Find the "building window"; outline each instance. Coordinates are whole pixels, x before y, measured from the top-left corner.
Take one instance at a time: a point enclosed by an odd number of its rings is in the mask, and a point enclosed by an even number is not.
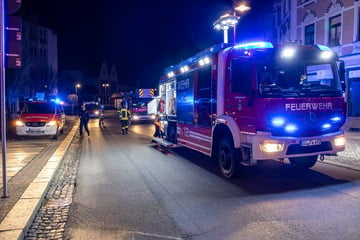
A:
[[[287,7],[287,11],[290,12],[291,10],[291,0],[288,0]]]
[[[357,31],[356,40],[359,41],[360,41],[360,6],[358,9],[357,25]]]
[[[341,15],[337,15],[329,19],[329,44],[331,47],[340,45],[341,31]]]
[[[309,44],[310,45],[314,44],[315,40],[314,42],[315,28],[315,24],[310,24],[312,25],[305,26],[305,35],[304,40],[305,44]]]

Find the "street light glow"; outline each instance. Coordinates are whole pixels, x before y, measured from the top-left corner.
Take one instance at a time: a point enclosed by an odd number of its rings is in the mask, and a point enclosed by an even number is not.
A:
[[[230,27],[234,27],[238,22],[239,17],[231,15],[227,13],[227,14],[222,15],[218,20],[217,19],[213,25],[216,30],[226,30],[230,28]]]
[[[242,4],[234,8],[236,11],[244,12],[250,10],[251,8],[249,6]]]
[[[218,30],[222,30],[224,33],[224,43],[228,43],[228,30],[232,27],[234,31],[234,44],[236,41],[236,26],[238,23],[240,18],[241,17],[236,15],[236,11],[243,13],[251,9],[250,7],[244,4],[240,4],[232,9],[232,11],[230,11],[234,14],[227,13],[223,15],[213,23],[213,25],[214,29]]]
[[[76,96],[79,94],[77,93],[79,88],[81,88],[81,84],[77,83],[75,86]]]

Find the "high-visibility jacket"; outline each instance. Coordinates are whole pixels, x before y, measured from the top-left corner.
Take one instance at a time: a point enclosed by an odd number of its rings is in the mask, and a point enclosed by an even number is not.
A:
[[[129,120],[129,119],[131,115],[129,110],[125,108],[122,108],[121,107],[119,116],[120,120]]]

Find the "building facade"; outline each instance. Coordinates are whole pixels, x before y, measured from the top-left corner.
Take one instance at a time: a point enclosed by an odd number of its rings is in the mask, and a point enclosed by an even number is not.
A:
[[[276,0],[274,4],[274,13],[273,17],[274,29],[274,38],[275,42],[280,43],[292,42],[308,44],[320,44],[328,46],[337,53],[342,60],[344,60],[346,68],[346,82],[347,86],[346,95],[348,106],[348,116],[353,117],[360,117],[360,79],[360,0]]]
[[[106,62],[107,61],[103,61],[100,71],[98,84],[100,96],[100,101],[102,104],[112,106],[113,104],[113,100],[112,95],[119,92],[118,85],[118,80],[117,73],[115,65],[111,65],[110,72]]]
[[[58,92],[57,84],[58,76],[58,68],[57,35],[50,29],[28,21],[22,21],[22,34],[21,49],[22,62],[21,67],[14,69],[7,69],[6,77],[7,83],[7,100],[11,114],[15,114],[20,109],[22,104],[29,99],[45,100],[57,96]]]

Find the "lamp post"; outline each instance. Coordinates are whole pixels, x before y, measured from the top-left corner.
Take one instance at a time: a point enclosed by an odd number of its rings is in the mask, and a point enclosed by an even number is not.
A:
[[[106,98],[107,96],[107,88],[111,85],[108,83],[104,83],[103,82],[102,87],[104,87],[104,103],[107,104]]]
[[[222,30],[224,33],[224,43],[228,43],[228,30],[233,27],[234,34],[234,38],[233,40],[235,44],[236,38],[236,26],[240,18],[241,17],[236,15],[236,11],[245,12],[251,9],[247,6],[243,4],[240,5],[233,8],[233,14],[227,13],[223,15],[213,23],[213,25],[214,29],[218,30]]]
[[[81,86],[82,85],[78,83],[75,85],[76,96],[78,99],[78,90]]]
[[[78,105],[78,90],[81,86],[82,85],[78,83],[76,84],[75,84],[76,102]],[[72,101],[72,115],[74,115],[74,101]]]
[[[234,11],[233,12],[234,16],[236,16],[236,11],[241,12],[239,13],[244,13],[250,10],[251,8],[248,6],[244,4],[240,4],[240,5],[234,7]],[[233,30],[234,37],[233,35],[234,39],[234,44],[236,41],[236,26],[234,26],[234,32]]]
[[[224,33],[224,43],[228,43],[228,32],[229,28],[233,27],[235,30],[235,27],[238,22],[238,17],[230,14],[228,13],[225,14],[219,17],[220,18],[215,21],[213,25],[215,30],[222,30]]]

